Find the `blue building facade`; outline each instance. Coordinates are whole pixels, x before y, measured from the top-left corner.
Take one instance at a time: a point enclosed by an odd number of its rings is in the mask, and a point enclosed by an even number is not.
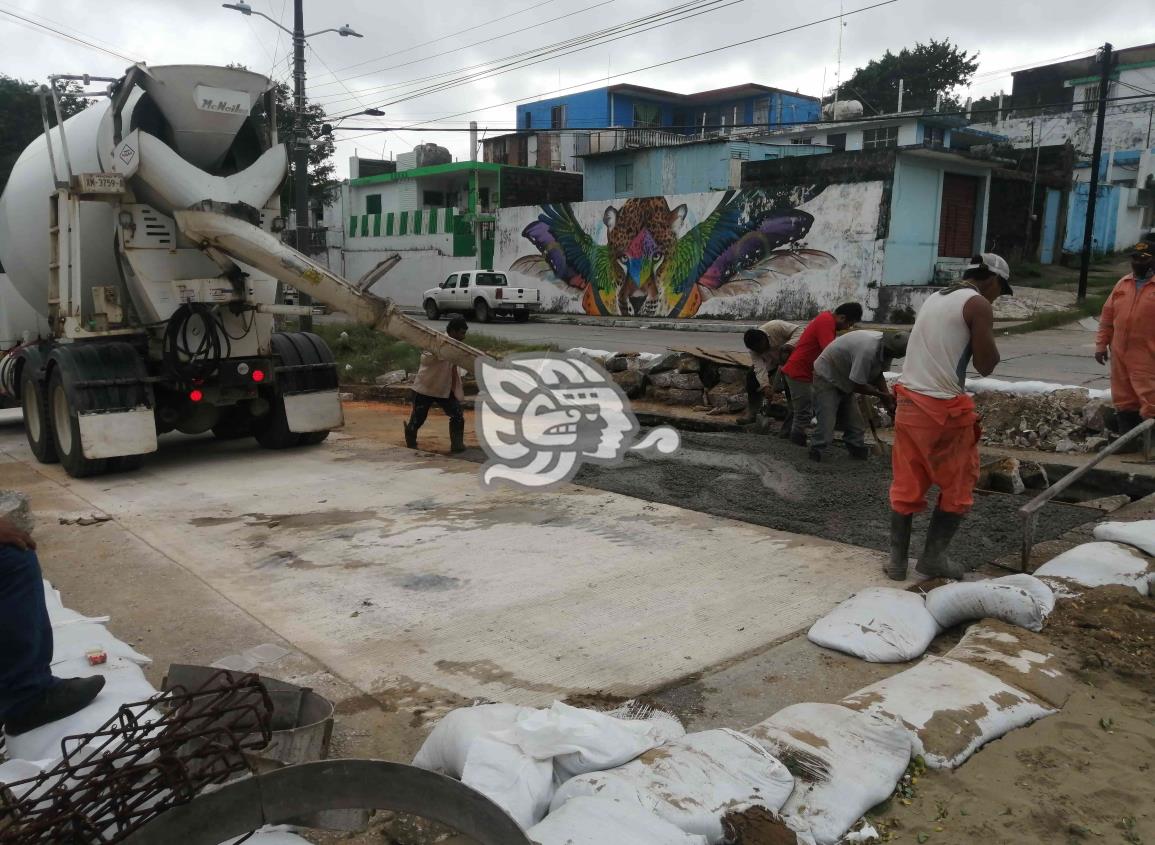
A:
[[[705,131],[715,132],[724,127],[755,125],[773,127],[820,119],[820,99],[755,83],[691,94],[684,94],[632,85],[615,85],[517,106],[517,126],[519,130],[592,129],[610,127],[660,129],[687,134]]]

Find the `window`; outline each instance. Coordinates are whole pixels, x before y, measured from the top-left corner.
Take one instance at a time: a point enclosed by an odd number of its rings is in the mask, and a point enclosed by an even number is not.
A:
[[[505,275],[500,273],[476,273],[476,286],[485,286],[502,287],[507,286],[507,279]]]
[[[732,147],[730,150],[730,158],[733,160],[748,160],[750,156],[749,148],[739,147]]]
[[[635,103],[633,106],[633,128],[658,128],[661,124],[661,113],[660,108],[657,104]]]
[[[874,149],[890,147],[896,147],[898,144],[898,134],[899,128],[895,126],[881,128],[867,129],[863,131],[863,149]]]
[[[615,180],[615,193],[622,194],[632,192],[633,188],[633,163],[616,165],[614,172]]]
[[[1083,105],[1083,110],[1087,112],[1097,112],[1099,95],[1099,84],[1097,82],[1078,90],[1076,94],[1076,100],[1082,101]],[[1117,86],[1114,82],[1110,82],[1108,89],[1108,99],[1117,96]]]
[[[945,130],[941,127],[926,127],[924,134],[924,145],[934,148],[943,148],[945,144]]]
[[[528,111],[524,113],[524,117],[523,121],[525,129],[531,129],[533,125],[532,117],[532,113]]]
[[[813,136],[808,136],[804,137],[795,137],[791,138],[791,144],[800,145],[808,145],[813,144]]]
[[[565,128],[566,118],[566,107],[563,105],[551,107],[551,129],[560,129]]]
[[[431,191],[427,190],[423,192],[423,207],[441,208],[445,206],[445,193],[438,191]]]
[[[450,275],[445,281],[442,285],[442,289],[455,289],[456,285],[457,279],[455,275]]]
[[[840,152],[845,151],[847,137],[846,133],[832,133],[827,136],[826,143],[833,148],[833,151]]]
[[[763,125],[768,125],[770,121],[770,112],[771,102],[769,98],[762,98],[754,102],[753,121],[754,124]]]
[[[381,214],[382,210],[382,198],[381,194],[370,194],[366,196],[366,213],[371,215],[376,214]]]
[[[693,131],[692,119],[687,111],[682,109],[673,111],[673,123],[671,127],[675,132],[686,133]]]
[[[469,273],[462,273],[460,277],[460,288],[469,288],[470,275]]]

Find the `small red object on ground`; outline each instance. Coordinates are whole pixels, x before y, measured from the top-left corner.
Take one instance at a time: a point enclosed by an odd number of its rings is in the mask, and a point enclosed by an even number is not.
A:
[[[108,658],[106,653],[103,649],[87,650],[86,655],[89,665],[93,666],[105,664]]]

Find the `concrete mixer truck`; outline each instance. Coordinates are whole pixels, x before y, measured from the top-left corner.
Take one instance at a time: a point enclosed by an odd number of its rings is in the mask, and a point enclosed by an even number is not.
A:
[[[275,303],[278,280],[306,293],[337,311],[470,369],[480,353],[405,316],[389,301],[367,292],[379,273],[353,284],[281,242],[278,194],[287,171],[287,147],[276,138],[275,102],[268,78],[245,70],[219,67],[135,65],[120,79],[54,76],[43,97],[45,132],[18,158],[0,202],[0,328],[0,394],[21,406],[29,445],[39,462],[60,462],[69,475],[80,477],[135,468],[157,447],[157,434],[213,432],[220,437],[252,436],[263,448],[282,449],[320,443],[342,422],[334,357],[322,339],[311,332],[276,332],[275,316],[301,312],[301,308]],[[64,122],[56,85],[62,78],[109,84],[94,105]]]

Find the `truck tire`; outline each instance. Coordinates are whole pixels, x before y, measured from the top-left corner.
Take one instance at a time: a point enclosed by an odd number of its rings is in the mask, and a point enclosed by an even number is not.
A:
[[[26,361],[21,374],[21,399],[26,435],[31,451],[38,462],[46,464],[55,463],[59,461],[53,436],[46,386],[36,376],[35,365]]]
[[[474,304],[474,313],[475,317],[479,322],[488,323],[492,321],[492,311],[487,301],[479,297]]]
[[[514,316],[516,322],[520,323],[524,323],[529,321],[530,315],[528,311],[520,310],[515,312]]]
[[[328,430],[314,432],[296,433],[289,430],[284,404],[284,394],[306,389],[337,389],[335,358],[323,339],[309,332],[275,333],[272,339],[273,352],[278,361],[278,366],[291,367],[302,365],[333,364],[331,369],[324,368],[278,375],[274,388],[267,397],[270,403],[270,411],[254,428],[254,435],[262,447],[272,449],[284,449],[298,446],[320,444],[330,435]]]
[[[61,366],[55,366],[52,370],[48,385],[48,401],[52,422],[52,434],[57,455],[61,464],[71,477],[80,478],[101,474],[107,471],[107,461],[103,459],[88,459],[83,454],[79,424],[79,414],[66,383]]]
[[[440,318],[440,311],[435,301],[431,298],[424,301],[424,308],[426,316],[430,320],[436,320]]]

